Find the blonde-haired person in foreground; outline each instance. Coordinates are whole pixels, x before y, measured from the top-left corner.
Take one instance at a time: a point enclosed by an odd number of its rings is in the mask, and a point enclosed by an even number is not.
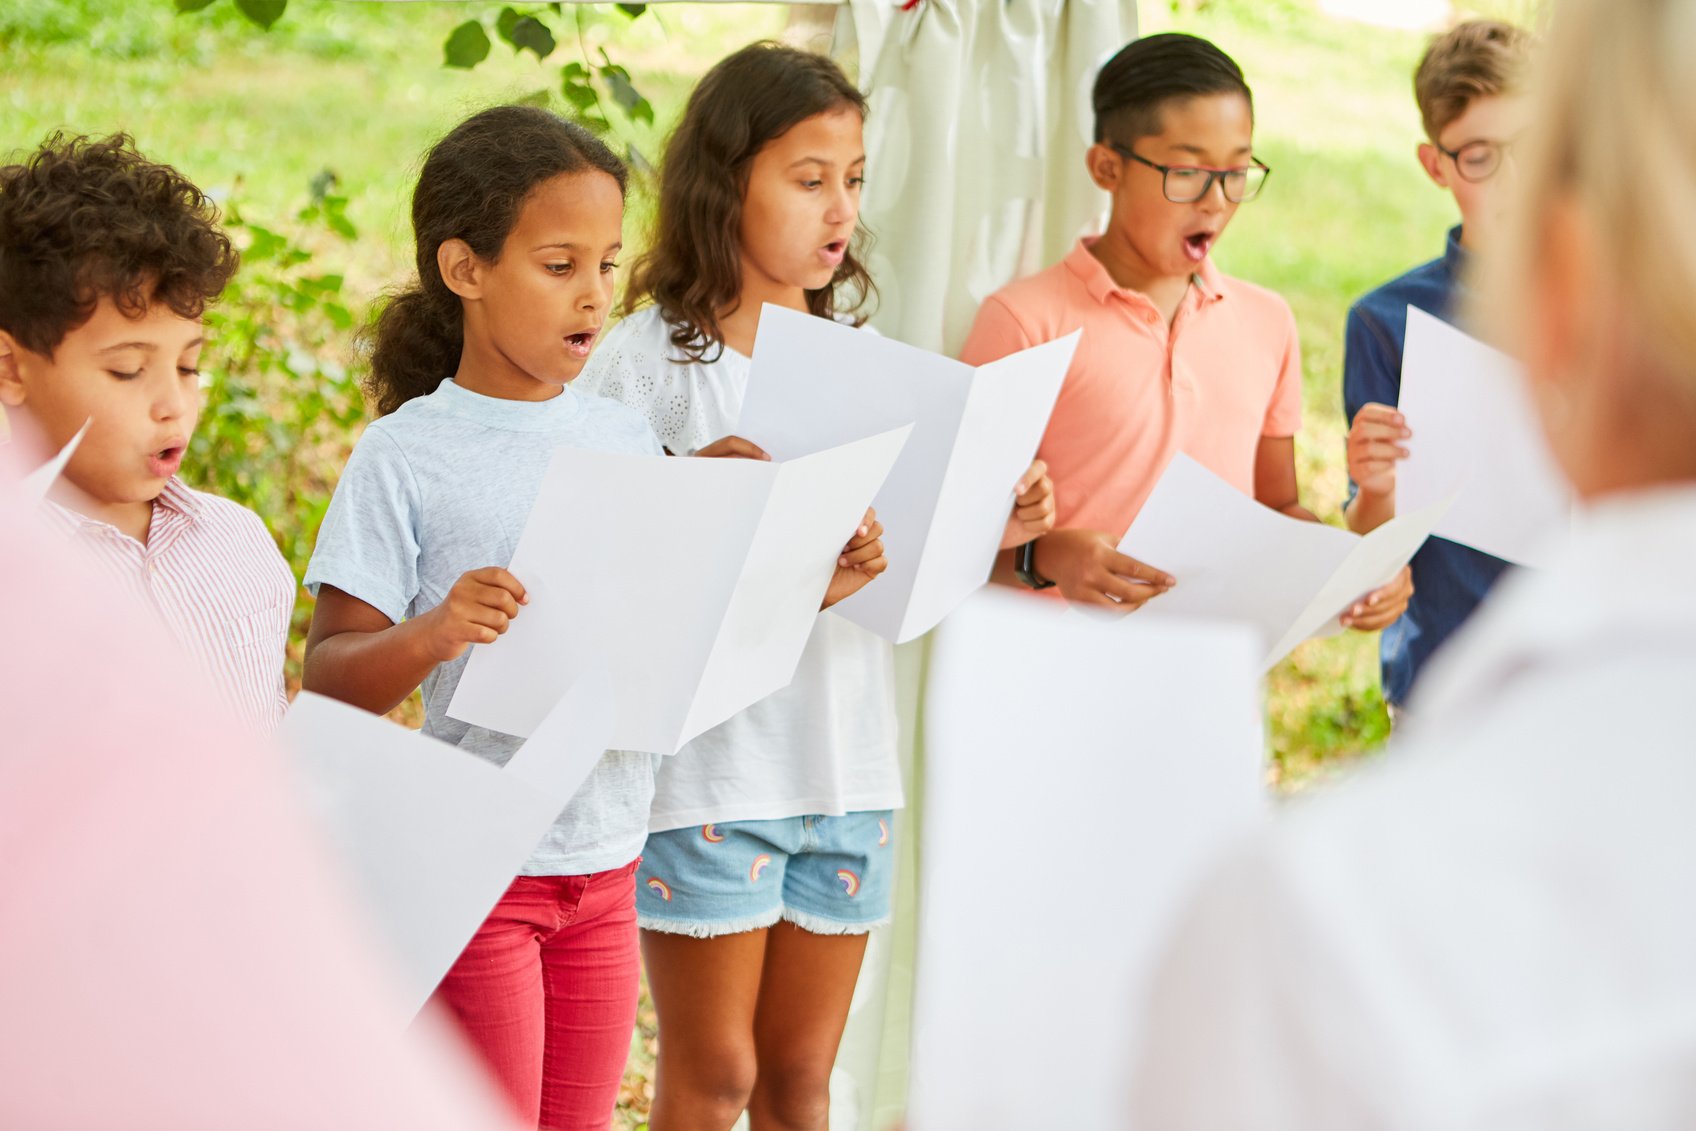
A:
[[[1696,1127],[1696,735],[1688,716],[1696,681],[1696,67],[1696,4],[1685,0],[1570,0],[1556,4],[1512,226],[1486,268],[1485,317],[1523,358],[1553,450],[1587,506],[1580,532],[1558,566],[1509,579],[1426,675],[1403,750],[1294,810],[1213,876],[1189,911],[1156,982],[1134,1097],[1139,1129],[1648,1129]]]

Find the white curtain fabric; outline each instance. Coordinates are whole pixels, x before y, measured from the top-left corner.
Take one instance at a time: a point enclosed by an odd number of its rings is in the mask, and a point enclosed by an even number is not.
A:
[[[1136,34],[1135,0],[924,0],[905,12],[896,0],[850,0],[838,23],[836,55],[856,69],[872,108],[867,127],[867,184],[862,215],[876,239],[869,265],[882,297],[872,323],[884,334],[931,350],[956,353],[982,300],[1009,281],[1059,260],[1080,234],[1097,229],[1107,202],[1085,175],[1083,153],[1094,139],[1090,91],[1101,65]],[[908,805],[897,821],[899,866],[894,923],[872,937],[832,1082],[831,1126],[839,1131],[888,1131],[903,1118],[914,949],[919,815],[923,801],[922,709],[928,638],[899,648],[897,672]]]
[[[1135,0],[924,0],[907,12],[893,0],[850,0],[847,13],[858,55],[860,84],[871,100],[864,220],[876,238],[870,266],[883,298],[874,323],[881,332],[922,347],[952,353],[961,345],[981,300],[1007,282],[1060,259],[1080,234],[1097,226],[1107,201],[1084,174],[1083,153],[1094,138],[1090,91],[1100,66],[1136,34]]]

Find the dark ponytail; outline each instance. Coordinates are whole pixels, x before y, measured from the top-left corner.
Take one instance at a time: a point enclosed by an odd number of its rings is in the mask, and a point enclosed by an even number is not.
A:
[[[385,302],[366,332],[372,354],[365,387],[380,416],[390,414],[407,401],[432,392],[458,369],[463,347],[463,312],[460,300],[442,280],[436,258],[442,242],[462,238],[481,260],[496,262],[531,190],[559,175],[597,170],[614,178],[623,192],[628,184],[626,167],[600,139],[583,127],[540,107],[505,105],[483,110],[461,123],[434,146],[425,159],[413,196],[412,216],[416,245],[417,280]]]

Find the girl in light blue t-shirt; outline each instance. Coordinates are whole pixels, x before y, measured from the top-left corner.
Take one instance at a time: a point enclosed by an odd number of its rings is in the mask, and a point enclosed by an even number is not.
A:
[[[412,202],[418,276],[377,318],[369,389],[380,415],[361,436],[334,494],[305,580],[318,599],[306,652],[304,686],[375,712],[388,712],[422,684],[428,733],[503,765],[522,740],[450,719],[445,713],[472,644],[494,642],[527,602],[524,586],[506,569],[554,449],[563,446],[662,455],[660,444],[638,413],[568,388],[589,355],[611,302],[614,260],[620,248],[626,168],[593,134],[541,108],[502,105],[473,115],[436,144],[424,163]],[[437,990],[531,1127],[607,1127],[629,1051],[639,991],[633,880],[652,797],[654,767],[648,754],[607,752]]]

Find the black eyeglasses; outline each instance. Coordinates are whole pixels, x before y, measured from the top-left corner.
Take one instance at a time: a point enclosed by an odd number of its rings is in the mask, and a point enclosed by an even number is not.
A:
[[[1207,195],[1216,180],[1221,184],[1226,201],[1240,203],[1255,199],[1272,170],[1256,158],[1251,165],[1228,168],[1216,168],[1196,166],[1166,166],[1147,160],[1120,143],[1108,141],[1107,145],[1122,156],[1159,171],[1163,176],[1163,192],[1168,201],[1181,204],[1197,202]]]
[[[1510,153],[1516,140],[1507,141],[1477,140],[1469,142],[1452,151],[1436,145],[1437,150],[1452,160],[1461,179],[1473,183],[1480,183],[1489,179],[1499,171],[1504,157]]]

